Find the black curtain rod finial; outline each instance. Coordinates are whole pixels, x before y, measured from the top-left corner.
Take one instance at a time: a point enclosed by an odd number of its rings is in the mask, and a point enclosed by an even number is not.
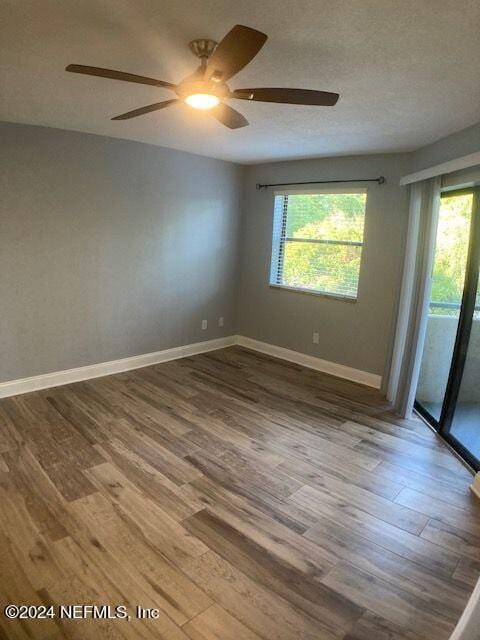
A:
[[[256,183],[256,189],[259,190],[266,189],[270,187],[307,185],[322,184],[346,183],[369,182],[375,182],[380,185],[385,184],[385,179],[384,175],[377,178],[363,179],[332,180],[323,180],[300,182],[266,184]]]

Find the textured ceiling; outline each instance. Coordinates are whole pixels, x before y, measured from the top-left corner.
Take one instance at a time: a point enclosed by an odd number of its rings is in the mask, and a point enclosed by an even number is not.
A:
[[[234,161],[248,162],[313,156],[412,150],[480,120],[480,1],[468,0],[220,0],[0,0],[0,120],[44,125],[142,141]],[[184,104],[128,121],[110,122],[111,116],[173,96],[167,90],[66,73],[63,68],[69,63],[102,66],[177,82],[195,68],[196,62],[186,45],[197,36],[219,39],[237,22],[266,32],[270,38],[253,62],[229,82],[232,88],[244,86],[289,86],[340,92],[338,106],[328,108],[279,105],[231,101],[250,121],[250,127],[232,131]]]

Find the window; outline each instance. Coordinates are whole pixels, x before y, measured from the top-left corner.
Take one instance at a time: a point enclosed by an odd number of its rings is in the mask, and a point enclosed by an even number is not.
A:
[[[366,191],[356,189],[355,191],[302,193],[298,192],[275,193],[273,241],[270,280],[270,285],[322,293],[356,299],[363,243],[366,200]]]

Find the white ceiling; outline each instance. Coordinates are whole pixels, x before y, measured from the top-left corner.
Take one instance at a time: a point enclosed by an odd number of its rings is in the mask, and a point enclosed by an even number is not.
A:
[[[0,0],[0,120],[44,125],[136,140],[239,162],[331,155],[411,150],[480,121],[480,2],[474,0],[251,0],[30,0]],[[231,87],[279,86],[309,88],[341,93],[337,107],[306,107],[230,101],[250,120],[250,126],[231,132],[208,116],[183,105],[127,121],[110,122],[111,116],[173,96],[167,90],[66,73],[63,68],[70,63],[107,67],[176,82],[195,69],[196,61],[186,46],[195,37],[208,37],[218,40],[237,22],[265,31],[270,38],[253,62],[229,82]]]

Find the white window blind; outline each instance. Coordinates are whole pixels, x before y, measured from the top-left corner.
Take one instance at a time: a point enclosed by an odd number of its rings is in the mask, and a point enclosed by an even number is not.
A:
[[[366,191],[356,188],[354,192],[349,190],[322,192],[279,192],[275,193],[274,218],[270,280],[271,285],[356,299],[357,295],[364,236],[364,227],[366,200]]]

